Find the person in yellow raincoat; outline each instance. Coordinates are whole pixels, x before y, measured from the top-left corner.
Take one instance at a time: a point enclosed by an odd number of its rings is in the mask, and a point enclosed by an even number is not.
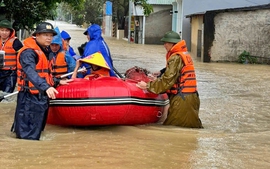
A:
[[[181,40],[179,34],[173,31],[168,31],[160,41],[164,42],[164,46],[167,51],[166,59],[167,63],[164,73],[158,77],[156,77],[151,81],[147,83],[142,81],[138,82],[137,85],[140,88],[156,94],[167,93],[169,97],[170,103],[170,108],[169,106],[167,117],[163,124],[166,125],[173,125],[182,127],[197,128],[203,128],[199,115],[200,102],[199,95],[197,89],[197,85],[196,76],[192,59],[187,50],[186,43],[184,40]]]

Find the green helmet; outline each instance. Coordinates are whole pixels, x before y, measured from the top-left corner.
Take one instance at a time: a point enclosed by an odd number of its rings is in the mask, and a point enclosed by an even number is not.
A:
[[[0,23],[0,28],[7,28],[11,30],[13,30],[11,22],[5,19],[6,20],[2,20]]]
[[[164,36],[161,40],[163,42],[178,43],[181,39],[179,34],[173,31],[169,31],[167,32],[166,32]]]

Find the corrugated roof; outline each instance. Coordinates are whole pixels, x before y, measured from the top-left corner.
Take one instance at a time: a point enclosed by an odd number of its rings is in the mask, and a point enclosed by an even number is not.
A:
[[[188,15],[186,15],[186,19],[187,18],[194,16],[203,15],[207,12],[206,11],[204,12],[200,12]]]
[[[204,12],[194,13],[189,15],[185,15],[186,17],[187,18],[198,15],[202,15],[206,13],[207,12],[227,12],[242,11],[251,11],[261,9],[269,9],[270,7],[270,2],[269,4],[265,4],[256,6],[245,7],[235,8],[228,8],[222,9],[212,10],[208,10]]]
[[[174,2],[177,0],[148,0],[147,3],[154,5],[171,5],[173,1]]]
[[[184,15],[188,15],[200,12],[203,12],[211,10],[225,9],[232,8],[237,8],[253,6],[261,5],[270,3],[270,0],[183,0],[184,9],[183,13]]]

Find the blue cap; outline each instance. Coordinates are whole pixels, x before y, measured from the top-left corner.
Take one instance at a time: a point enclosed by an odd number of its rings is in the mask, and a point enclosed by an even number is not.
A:
[[[61,37],[65,40],[70,40],[71,38],[69,34],[65,31],[63,30],[61,33]]]

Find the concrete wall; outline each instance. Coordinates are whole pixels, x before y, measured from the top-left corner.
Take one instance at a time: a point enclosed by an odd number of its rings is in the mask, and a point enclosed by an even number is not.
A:
[[[123,39],[124,37],[124,30],[117,30],[117,39]]]
[[[158,5],[154,10],[154,14],[153,12],[150,16],[146,17],[145,32],[145,44],[162,44],[160,41],[160,40],[166,32],[172,30],[172,17],[170,14],[170,10],[172,10],[172,6],[170,5],[168,6],[163,6],[163,8],[158,7]]]
[[[190,22],[190,18],[185,18],[186,15],[203,12],[210,10],[224,9],[229,8],[244,7],[255,6],[270,3],[270,0],[175,0],[180,3],[183,1],[183,16],[184,14],[182,29],[182,38],[186,40],[187,46],[189,49],[191,45],[191,39]]]
[[[252,55],[262,57],[270,58],[270,47],[269,43],[270,35],[270,18],[269,20],[270,13],[270,9],[261,9],[263,10],[250,11],[230,12],[220,13],[215,16],[214,21],[215,28],[214,39],[213,44],[210,50],[211,57],[211,61],[236,61],[241,53],[245,50]]]
[[[203,15],[199,15],[192,17],[191,22],[191,48],[189,49],[191,52],[191,56],[195,58],[198,57],[202,57],[202,53],[203,49],[201,48],[201,51],[198,51],[198,45],[202,46],[201,47],[203,46],[199,44],[198,43],[198,37],[199,39],[198,34],[199,30],[202,31],[203,31]],[[201,55],[198,53],[201,52]],[[202,40],[201,41],[202,43]],[[201,56],[198,56],[199,55]]]

